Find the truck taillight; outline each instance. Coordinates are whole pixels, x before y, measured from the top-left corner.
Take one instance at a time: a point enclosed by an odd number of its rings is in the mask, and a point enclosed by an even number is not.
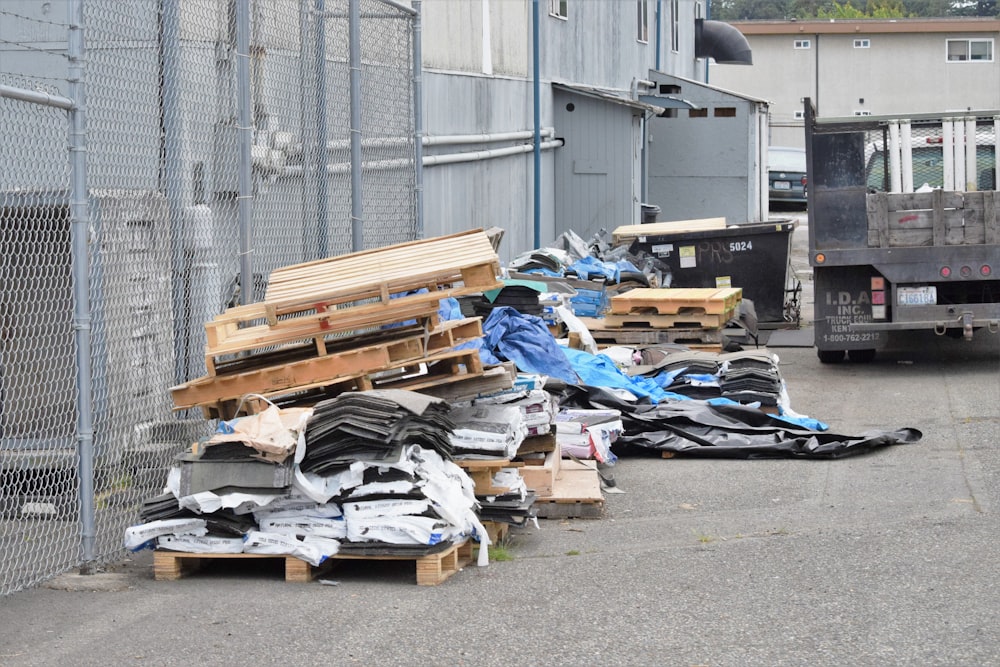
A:
[[[945,278],[946,278],[950,277],[951,273],[951,269],[947,266],[943,266],[940,270],[940,275]]]
[[[968,266],[962,266],[960,269],[960,273],[961,277],[965,278],[969,278],[972,274],[972,269]]]
[[[981,275],[985,277],[986,276],[990,276],[991,274],[991,268],[989,265],[985,264],[981,266],[980,271]]]
[[[804,175],[801,179],[801,184],[804,186],[808,185],[807,184],[807,177],[805,176]]]

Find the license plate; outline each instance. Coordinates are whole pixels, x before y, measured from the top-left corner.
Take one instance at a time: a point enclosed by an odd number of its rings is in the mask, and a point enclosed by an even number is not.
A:
[[[787,181],[775,181],[773,184],[773,188],[777,190],[791,190],[791,183]]]
[[[897,301],[900,306],[913,306],[936,305],[936,286],[925,286],[923,287],[900,287],[897,291]]]

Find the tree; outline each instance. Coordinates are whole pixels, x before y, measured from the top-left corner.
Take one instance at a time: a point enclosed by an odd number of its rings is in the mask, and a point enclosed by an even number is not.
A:
[[[710,0],[710,17],[725,21],[756,20],[776,20],[822,18],[938,18],[952,16],[998,16],[998,0],[845,0],[841,3],[836,0]]]
[[[847,0],[842,4],[834,0],[830,9],[820,9],[817,14],[817,18],[828,19],[855,19],[874,18],[878,19],[901,18],[906,18],[910,16],[903,5],[902,0],[867,0],[863,9],[854,7],[851,0]]]

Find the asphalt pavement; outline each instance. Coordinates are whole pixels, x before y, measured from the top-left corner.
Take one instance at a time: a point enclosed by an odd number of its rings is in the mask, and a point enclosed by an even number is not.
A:
[[[668,665],[689,666],[1000,665],[1000,514],[1000,335],[980,335],[971,342],[913,333],[898,337],[869,364],[821,365],[811,347],[776,348],[793,409],[845,434],[913,427],[924,433],[921,441],[840,460],[717,460],[645,457],[621,459],[612,470],[620,493],[608,493],[603,519],[541,520],[538,527],[514,530],[507,546],[513,559],[464,569],[437,587],[416,587],[411,566],[400,563],[349,563],[328,575],[335,585],[285,583],[280,567],[254,562],[214,567],[175,582],[153,581],[149,551],[116,565],[99,578],[68,577],[0,599],[0,665],[271,665]]]

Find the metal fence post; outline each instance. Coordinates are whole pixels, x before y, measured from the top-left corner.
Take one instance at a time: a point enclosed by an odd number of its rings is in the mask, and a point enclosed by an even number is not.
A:
[[[351,174],[351,221],[352,251],[364,250],[363,225],[362,148],[361,122],[362,118],[361,95],[361,56],[360,11],[359,0],[349,0],[349,56],[350,78],[350,152]]]
[[[252,186],[251,175],[252,163],[253,121],[251,104],[250,71],[250,7],[249,0],[236,0],[236,24],[238,133],[239,155],[238,209],[240,268],[240,304],[250,304],[254,299],[254,286],[252,254]]]
[[[77,386],[77,434],[82,561],[80,569],[81,574],[90,574],[95,556],[94,550],[96,533],[95,508],[93,408],[91,354],[91,309],[90,302],[89,199],[87,185],[87,156],[83,16],[83,0],[70,0],[68,7],[68,52],[69,60],[68,77],[70,98],[74,100],[74,108],[69,111],[69,143],[71,175],[70,205],[74,316],[73,324],[76,348]]]
[[[422,0],[413,0],[413,7],[415,14],[412,21],[413,45],[413,88],[414,124],[414,162],[415,218],[415,229],[417,238],[422,238],[424,234],[424,216],[423,205],[424,201],[423,182],[423,149],[424,123],[422,107]]]
[[[328,185],[329,177],[327,171],[328,156],[327,147],[327,138],[328,134],[326,108],[327,85],[326,76],[326,31],[325,0],[315,0],[315,87],[316,135],[315,139],[316,153],[316,170],[317,198],[316,205],[318,246],[317,257],[322,258],[329,256],[328,225]]]

